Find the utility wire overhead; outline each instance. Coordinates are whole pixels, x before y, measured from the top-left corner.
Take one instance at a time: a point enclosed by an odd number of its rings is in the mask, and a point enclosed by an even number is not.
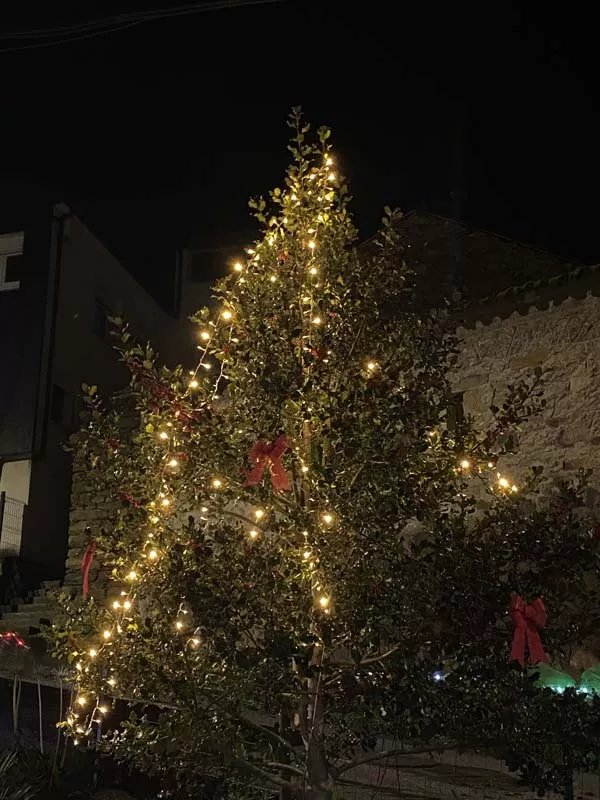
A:
[[[127,29],[140,24],[157,20],[248,6],[263,5],[284,2],[286,0],[210,0],[212,1],[178,7],[129,12],[93,20],[66,25],[15,31],[5,31],[0,34],[0,42],[8,42],[19,41],[23,43],[0,48],[0,53],[11,52],[59,45],[108,34]]]

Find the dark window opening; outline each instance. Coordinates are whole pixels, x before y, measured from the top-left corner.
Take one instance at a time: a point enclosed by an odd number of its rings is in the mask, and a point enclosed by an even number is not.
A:
[[[97,299],[95,302],[94,316],[93,321],[93,331],[96,336],[104,341],[108,340],[110,331],[109,318],[111,315],[110,311],[106,305],[101,300]]]
[[[465,417],[464,413],[463,396],[463,392],[454,393],[448,406],[446,419],[447,423],[447,429],[450,431],[455,431],[459,425],[463,422]]]
[[[188,278],[191,283],[198,283],[211,282],[224,276],[228,271],[228,263],[231,259],[229,249],[216,249],[214,250],[204,250],[190,251],[188,265]]]
[[[52,388],[50,415],[52,421],[63,426],[64,422],[67,394],[65,390],[61,387],[55,384]]]
[[[22,277],[23,254],[6,255],[5,270],[5,276],[4,280],[8,283],[13,282],[20,281]]]
[[[52,421],[70,431],[74,431],[79,425],[79,416],[84,404],[72,394],[66,391],[58,385],[53,385],[52,390],[50,409],[50,417]]]

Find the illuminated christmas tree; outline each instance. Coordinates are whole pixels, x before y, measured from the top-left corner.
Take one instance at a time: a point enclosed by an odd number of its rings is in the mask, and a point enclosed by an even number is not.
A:
[[[579,510],[582,487],[563,487],[551,503],[535,505],[498,468],[502,440],[536,408],[539,377],[511,389],[490,430],[478,435],[467,421],[451,420],[452,393],[446,373],[456,346],[444,315],[422,312],[407,246],[395,230],[395,214],[387,210],[379,237],[361,250],[347,209],[348,195],[323,128],[313,142],[298,113],[291,115],[293,160],[283,188],[252,204],[263,235],[216,288],[216,309],[198,313],[199,362],[194,372],[161,368],[153,351],[135,344],[122,320],[116,321],[123,359],[131,371],[130,410],[123,415],[107,409],[90,388],[87,423],[75,444],[94,484],[123,504],[112,530],[94,531],[84,570],[95,557],[110,578],[109,600],[65,601],[66,621],[55,628],[58,653],[72,663],[76,692],[67,727],[81,744],[111,730],[125,700],[135,709],[131,719],[107,735],[109,751],[199,791],[209,775],[237,798],[264,797],[269,790],[283,797],[327,800],[358,765],[377,764],[404,754],[459,747],[495,749],[538,786],[561,783],[570,770],[593,761],[595,698],[569,690],[560,695],[534,687],[536,678],[517,664],[529,649],[534,661],[562,663],[595,625],[596,584],[583,578],[596,568],[597,541]],[[487,485],[490,505],[477,513],[473,490]]]

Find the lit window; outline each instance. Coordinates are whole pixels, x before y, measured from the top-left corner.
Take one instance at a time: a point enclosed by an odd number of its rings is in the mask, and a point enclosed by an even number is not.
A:
[[[23,232],[5,235],[0,235],[0,291],[7,291],[19,289],[22,275],[23,259]]]

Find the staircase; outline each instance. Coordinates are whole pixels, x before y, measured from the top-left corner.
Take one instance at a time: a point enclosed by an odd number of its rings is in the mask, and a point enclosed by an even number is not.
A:
[[[49,592],[60,587],[60,581],[56,581],[44,581],[40,587],[23,599],[19,598],[9,606],[0,606],[0,633],[11,631],[25,636],[39,632],[44,625],[51,621],[56,609],[55,602]]]

